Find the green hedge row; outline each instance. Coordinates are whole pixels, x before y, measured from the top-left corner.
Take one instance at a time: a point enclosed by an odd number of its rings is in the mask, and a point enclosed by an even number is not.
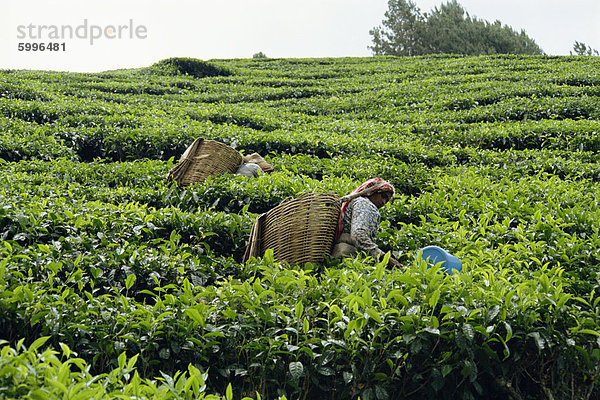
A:
[[[236,260],[241,260],[254,214],[267,211],[287,199],[308,191],[328,191],[342,196],[361,183],[362,179],[331,175],[316,179],[298,175],[287,159],[289,169],[254,179],[226,175],[184,188],[168,184],[164,178],[170,164],[157,164],[151,161],[120,164],[82,164],[65,161],[61,163],[18,163],[5,173],[11,183],[3,189],[6,204],[2,220],[2,238],[26,245],[63,240],[86,240],[88,250],[97,245],[102,247],[111,241],[122,244],[139,236],[141,240],[168,239],[174,230],[190,245],[204,244],[221,256],[233,255]],[[479,170],[461,167],[440,171],[415,169],[414,165],[404,170],[407,178],[422,179],[423,184],[410,190],[400,184],[397,200],[383,212],[387,224],[380,237],[382,246],[404,260],[412,258],[418,249],[429,244],[436,244],[454,251],[461,257],[481,257],[500,267],[510,260],[520,262],[536,256],[543,263],[562,264],[572,277],[585,281],[594,276],[594,266],[600,261],[596,255],[600,243],[596,224],[598,209],[596,199],[598,190],[595,184],[586,179],[564,181],[552,175],[533,175],[513,180],[515,175],[501,176],[481,174]],[[366,172],[365,178],[378,175],[388,178],[374,162],[355,166]],[[589,289],[589,284],[579,283],[573,289],[580,293]],[[390,178],[398,177],[400,164],[396,163]],[[99,222],[104,214],[114,216],[109,223]],[[217,212],[214,217],[204,211],[209,208]],[[509,254],[497,258],[497,250]],[[201,232],[217,234],[204,237]],[[71,226],[74,217],[78,228]],[[105,241],[96,238],[100,233]]]
[[[186,369],[187,365],[210,366],[208,390],[222,393],[229,382],[242,396],[257,393],[269,398],[285,395],[292,398],[308,393],[316,397],[334,393],[339,398],[390,398],[400,391],[405,398],[504,398],[515,392],[529,398],[541,397],[551,389],[555,396],[584,396],[593,391],[600,358],[598,347],[598,299],[592,294],[579,298],[563,290],[567,283],[560,267],[544,267],[529,272],[466,265],[465,273],[450,278],[413,262],[406,271],[386,271],[384,264],[366,264],[355,260],[321,270],[283,267],[273,263],[267,254],[263,262],[246,265],[254,274],[254,279],[229,279],[205,288],[193,285],[186,277],[144,292],[149,298],[140,303],[128,294],[139,278],[129,274],[122,287],[103,294],[86,288],[82,281],[94,279],[78,268],[67,272],[64,282],[56,278],[66,267],[57,263],[48,265],[48,279],[38,280],[13,270],[14,263],[4,263],[2,279],[11,283],[0,301],[5,312],[1,321],[7,332],[22,332],[26,325],[31,338],[47,334],[56,349],[63,343],[92,365],[92,373],[118,368],[121,353],[137,354],[137,368],[142,377]],[[15,256],[5,246],[8,261]]]

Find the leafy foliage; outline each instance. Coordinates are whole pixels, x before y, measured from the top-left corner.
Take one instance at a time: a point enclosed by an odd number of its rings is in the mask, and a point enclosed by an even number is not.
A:
[[[163,398],[349,398],[353,399],[596,398],[599,392],[600,340],[599,260],[599,81],[597,57],[436,56],[404,58],[219,60],[210,63],[237,72],[233,75],[196,78],[188,74],[159,75],[137,70],[84,74],[26,71],[0,71],[0,339],[0,397]],[[268,251],[263,258],[240,263],[254,218],[288,198],[317,189],[344,195],[373,175],[391,180],[398,189],[396,199],[384,209],[378,243],[408,268],[394,271],[361,255],[349,260],[327,260],[321,265],[292,266],[277,264]],[[168,184],[164,177],[187,146],[198,136],[222,141],[245,153],[260,152],[277,170],[254,180],[227,174],[184,188]],[[442,246],[463,260],[463,273],[448,277],[416,260],[419,248],[431,244]]]
[[[91,376],[86,361],[78,357],[66,344],[60,343],[61,352],[50,349],[39,350],[50,338],[46,336],[36,340],[27,349],[22,340],[17,343],[17,348],[11,348],[4,340],[2,343],[0,368],[3,372],[1,379],[0,394],[3,398],[31,398],[62,399],[66,397],[77,399],[133,399],[141,397],[159,399],[199,399],[216,400],[223,397],[205,394],[207,374],[190,364],[187,371],[171,376],[164,374],[158,381],[140,378],[135,366],[138,357],[135,356],[128,360],[124,352],[118,356],[118,366],[106,374]]]
[[[449,1],[435,8],[429,13],[422,14],[417,6],[411,0],[390,0],[388,4],[389,8],[382,23],[384,27],[376,27],[370,31],[373,38],[373,46],[370,46],[375,55],[385,55],[408,56],[443,53],[450,54],[480,55],[485,54],[518,54],[539,55],[544,53],[535,42],[523,30],[519,33],[498,21],[491,23],[470,16],[456,0]]]
[[[599,56],[600,54],[596,49],[594,49],[590,46],[582,42],[575,41],[574,46],[573,44],[573,49],[576,55],[587,56]]]
[[[163,60],[162,60],[150,67],[150,71],[154,71],[168,75],[187,75],[196,78],[200,78],[218,76],[227,76],[232,74],[228,69],[214,65],[204,61],[191,58],[175,57]]]

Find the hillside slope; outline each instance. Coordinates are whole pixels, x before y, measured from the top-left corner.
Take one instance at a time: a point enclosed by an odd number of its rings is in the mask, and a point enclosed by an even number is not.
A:
[[[211,60],[216,76],[190,75],[171,66],[82,74],[41,71],[0,71],[0,173],[2,177],[0,219],[0,339],[4,340],[0,371],[0,399],[41,394],[62,398],[66,390],[88,390],[101,397],[131,396],[197,398],[207,392],[225,396],[229,383],[234,397],[273,398],[449,399],[492,398],[536,399],[599,398],[600,348],[599,254],[600,186],[600,60],[596,57],[473,57],[435,56],[409,58],[271,59]],[[306,191],[323,190],[342,195],[374,175],[390,180],[397,188],[396,200],[384,209],[379,244],[408,267],[395,271],[364,257],[301,267],[277,264],[269,256],[241,264],[253,219],[286,199]],[[259,151],[277,171],[257,179],[226,175],[184,189],[171,185],[164,178],[177,159],[196,137],[222,141],[247,154]],[[448,277],[416,263],[417,250],[431,244],[444,247],[463,260],[463,273]],[[44,346],[61,352],[52,361]],[[56,377],[65,388],[51,384]]]

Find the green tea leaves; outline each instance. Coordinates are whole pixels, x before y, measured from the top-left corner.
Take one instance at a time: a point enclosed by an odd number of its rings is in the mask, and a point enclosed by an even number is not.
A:
[[[300,362],[291,362],[289,365],[289,371],[292,378],[293,379],[297,381],[301,378],[304,372],[304,368],[302,363]]]

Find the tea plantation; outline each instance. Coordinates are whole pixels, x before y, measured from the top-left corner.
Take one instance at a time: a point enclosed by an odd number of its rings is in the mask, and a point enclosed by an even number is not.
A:
[[[244,399],[600,399],[600,57],[432,56],[411,58],[265,59],[211,60],[169,59],[145,68],[91,74],[4,70],[0,72],[0,399],[190,399],[205,398]],[[268,251],[264,258],[241,262],[254,218],[288,198],[314,189],[344,195],[375,175],[389,180],[398,188],[395,200],[383,209],[378,243],[407,267],[393,270],[364,256],[303,266],[280,265]],[[184,150],[197,137],[222,141],[245,153],[260,152],[277,171],[254,179],[226,174],[183,189],[164,179]],[[463,260],[463,272],[449,276],[414,261],[420,247],[438,244]]]

